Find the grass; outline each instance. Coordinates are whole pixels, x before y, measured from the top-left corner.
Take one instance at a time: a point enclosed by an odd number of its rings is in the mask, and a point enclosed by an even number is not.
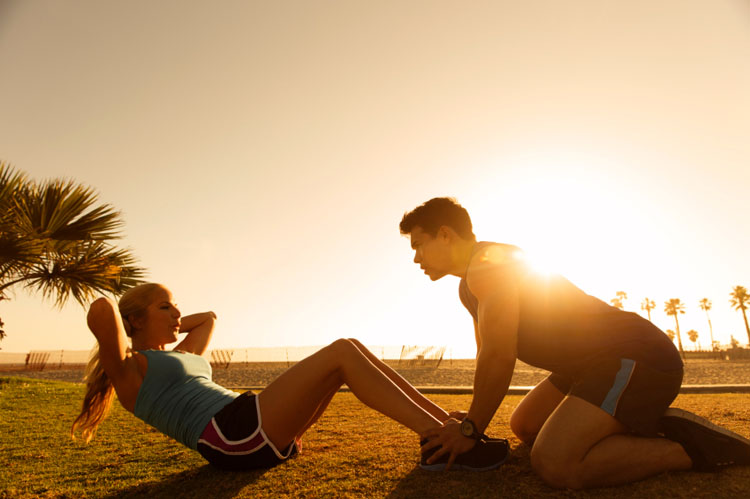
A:
[[[487,433],[510,438],[513,452],[508,462],[498,470],[484,473],[449,472],[431,473],[419,470],[417,436],[361,404],[349,393],[338,394],[320,421],[303,438],[303,454],[273,469],[239,473],[217,471],[205,463],[198,454],[185,448],[142,423],[117,405],[90,445],[68,438],[70,424],[79,409],[83,387],[76,384],[19,378],[0,378],[0,498],[61,497],[191,497],[209,498],[298,496],[303,497],[553,497],[750,497],[750,467],[736,467],[710,474],[687,472],[666,473],[631,485],[581,492],[551,490],[531,472],[528,448],[512,438],[506,423],[520,396],[507,397]],[[750,409],[747,394],[681,395],[675,405],[700,414],[744,435],[750,435]],[[449,409],[467,408],[471,398],[467,395],[434,395],[435,402]]]

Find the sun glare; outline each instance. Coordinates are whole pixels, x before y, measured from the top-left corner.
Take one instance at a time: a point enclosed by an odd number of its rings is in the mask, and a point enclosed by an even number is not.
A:
[[[548,151],[536,151],[524,157],[513,158],[512,165],[503,174],[497,173],[490,183],[485,180],[474,188],[475,198],[467,202],[480,238],[517,245],[524,251],[524,257],[532,268],[543,274],[559,273],[594,292],[625,284],[611,282],[614,274],[633,275],[643,268],[626,269],[630,265],[638,265],[633,257],[643,248],[635,246],[648,231],[650,221],[643,215],[644,207],[633,203],[633,187],[621,179],[616,182],[602,172],[604,167],[618,170],[622,165],[613,164],[611,159],[591,152],[581,153],[562,146]],[[616,272],[602,272],[603,265],[611,268],[613,262],[617,262]],[[640,234],[642,237],[623,237],[631,233]]]
[[[548,275],[560,272],[557,268],[559,266],[554,263],[553,255],[522,253],[524,259],[532,270],[539,274]]]

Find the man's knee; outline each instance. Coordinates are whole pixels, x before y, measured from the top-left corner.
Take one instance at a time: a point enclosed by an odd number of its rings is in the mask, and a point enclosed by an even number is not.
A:
[[[528,419],[523,416],[520,412],[514,411],[511,416],[509,424],[512,431],[521,441],[529,445],[533,444],[535,438],[538,433],[539,429],[529,424]]]
[[[556,488],[564,488],[577,490],[583,488],[584,484],[582,470],[580,464],[545,452],[544,449],[538,449],[536,445],[531,452],[531,464],[532,468],[537,475],[550,486]]]

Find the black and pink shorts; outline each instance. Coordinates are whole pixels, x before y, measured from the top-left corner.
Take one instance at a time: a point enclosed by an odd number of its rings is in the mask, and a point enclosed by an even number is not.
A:
[[[249,391],[242,394],[214,415],[199,438],[197,450],[212,465],[225,470],[243,470],[272,467],[297,454],[296,444],[292,443],[280,452],[266,436],[261,426],[261,415],[257,395]]]

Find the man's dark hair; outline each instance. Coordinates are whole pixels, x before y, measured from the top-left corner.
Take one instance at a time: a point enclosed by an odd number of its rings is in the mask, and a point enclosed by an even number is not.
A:
[[[452,228],[461,238],[468,240],[475,240],[471,220],[467,210],[463,207],[453,198],[443,197],[430,199],[410,212],[405,213],[400,223],[400,232],[405,235],[410,234],[415,226],[419,227],[434,238],[442,225]]]

